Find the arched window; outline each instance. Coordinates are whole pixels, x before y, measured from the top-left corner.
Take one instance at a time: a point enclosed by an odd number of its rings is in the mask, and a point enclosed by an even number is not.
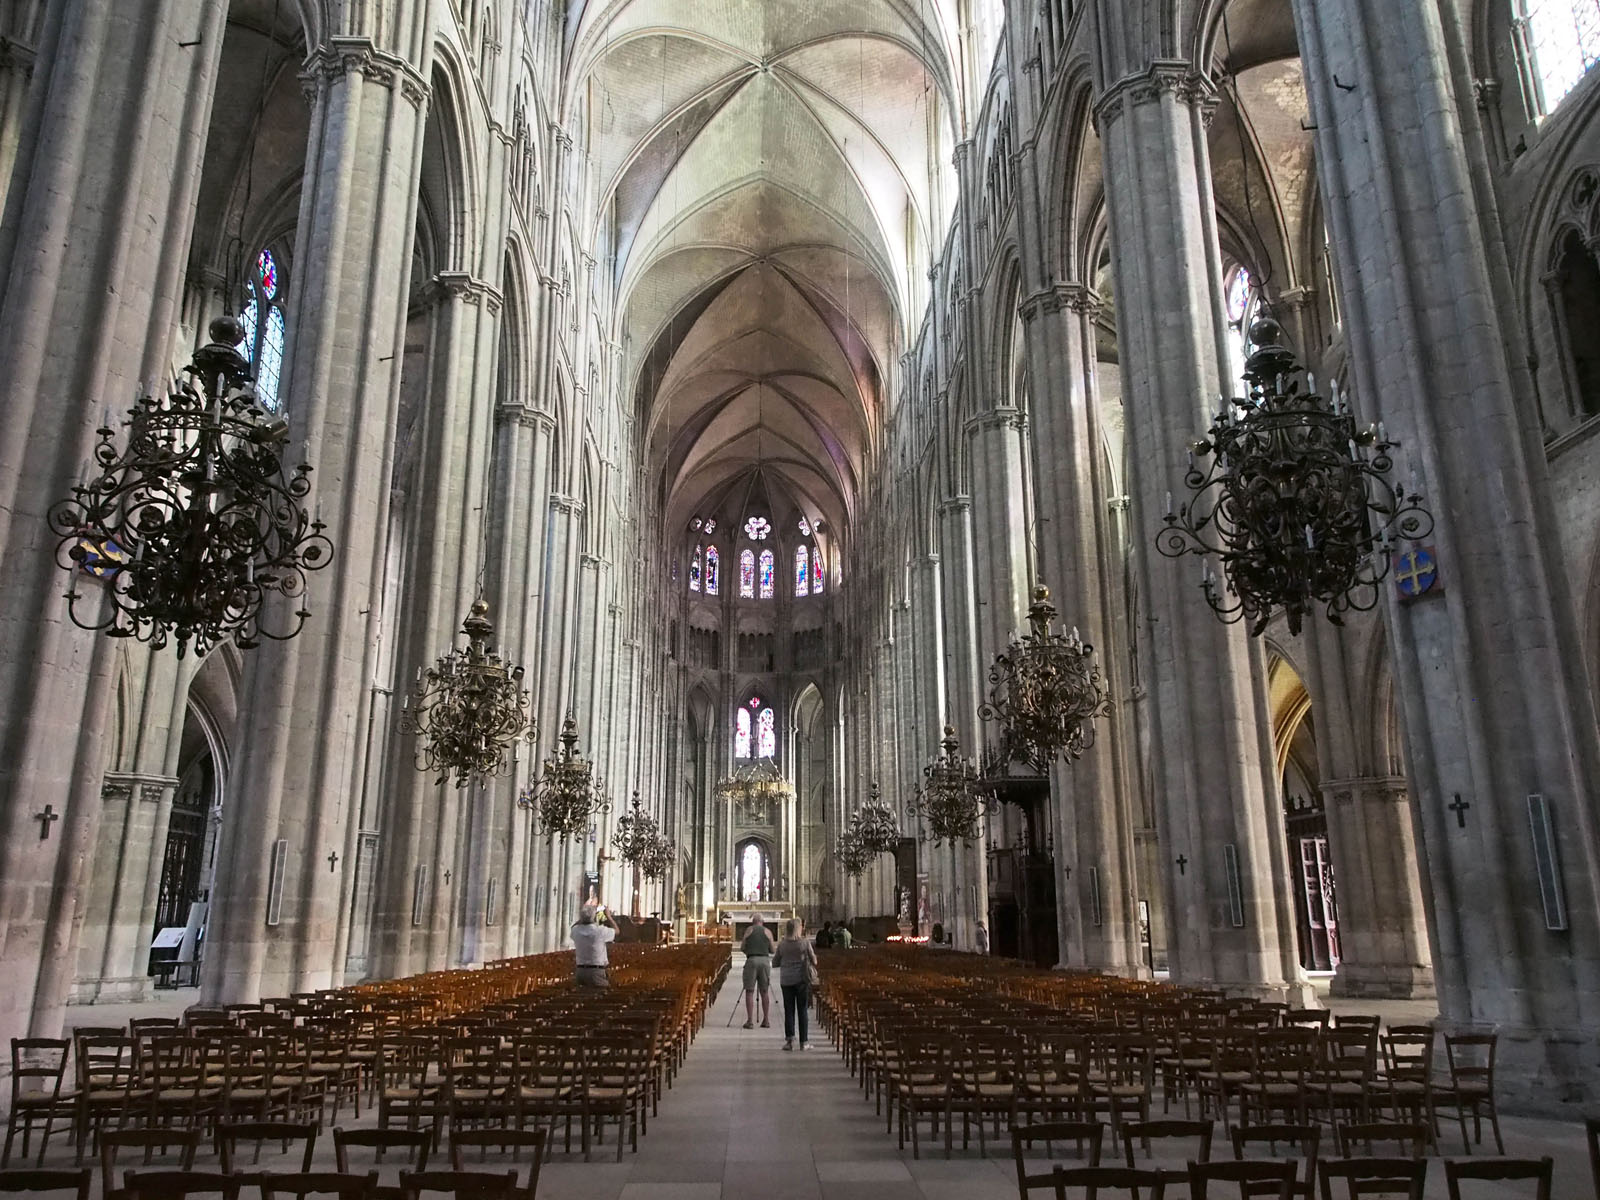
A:
[[[736,717],[735,747],[734,749],[735,757],[739,759],[748,759],[751,755],[751,737],[752,717],[749,708],[742,707],[737,710]]]
[[[1247,268],[1239,265],[1228,278],[1225,301],[1230,359],[1228,369],[1240,396],[1244,394],[1243,378],[1247,353],[1247,334],[1255,305],[1256,293],[1253,278]]]
[[[700,591],[702,576],[702,548],[697,545],[690,565],[689,576],[689,587],[691,591]]]
[[[819,546],[813,549],[811,560],[811,589],[813,594],[821,594],[824,590],[824,560]]]
[[[795,597],[803,597],[809,594],[809,554],[807,545],[801,544],[795,550]]]
[[[240,349],[254,368],[256,393],[261,406],[276,413],[281,407],[280,388],[286,332],[283,304],[283,281],[279,264],[270,249],[262,248],[251,273],[250,296],[241,314],[244,336]]]
[[[773,709],[767,706],[760,711],[757,721],[757,757],[774,758],[776,754],[775,719]]]
[[[1571,229],[1561,243],[1558,265],[1554,274],[1552,296],[1556,310],[1556,332],[1564,347],[1570,369],[1569,394],[1573,401],[1574,416],[1581,421],[1600,412],[1600,346],[1596,345],[1593,331],[1600,326],[1600,266],[1578,232]]]
[[[1539,90],[1539,106],[1545,114],[1553,111],[1564,97],[1577,85],[1591,65],[1600,60],[1600,0],[1513,0],[1515,15],[1526,39],[1525,53]]]
[[[704,590],[706,595],[714,596],[719,594],[719,555],[716,546],[706,547],[704,562]]]
[[[744,598],[753,598],[755,593],[755,557],[753,551],[746,549],[741,552],[740,559],[740,596]]]
[[[771,599],[774,593],[775,558],[771,549],[764,549],[760,556],[760,573],[759,596],[763,599]]]

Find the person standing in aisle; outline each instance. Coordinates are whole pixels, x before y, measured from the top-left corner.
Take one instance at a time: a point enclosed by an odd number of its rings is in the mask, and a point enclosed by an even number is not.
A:
[[[771,957],[773,952],[773,939],[765,928],[762,916],[757,913],[753,918],[752,924],[741,944],[741,949],[745,956],[743,982],[747,1019],[742,1028],[754,1029],[755,994],[759,989],[762,1011],[761,1028],[770,1028]]]
[[[785,936],[777,945],[772,961],[779,969],[779,979],[784,1002],[785,1051],[793,1051],[797,1024],[800,1049],[806,1051],[813,1049],[809,1040],[809,1010],[811,986],[816,977],[817,961],[814,945],[803,937],[803,923],[795,918],[785,922]]]
[[[570,933],[575,952],[575,982],[582,987],[609,987],[608,966],[609,957],[608,946],[616,937],[616,929],[604,915],[597,921],[597,907],[592,904],[585,904],[580,911],[577,923],[572,926]]]

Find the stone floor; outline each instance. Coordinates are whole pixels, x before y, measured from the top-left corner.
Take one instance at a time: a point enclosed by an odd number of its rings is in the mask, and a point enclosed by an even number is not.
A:
[[[593,1163],[559,1154],[545,1166],[539,1190],[541,1200],[894,1200],[1000,1200],[1018,1195],[1008,1147],[980,1159],[976,1143],[946,1161],[940,1147],[913,1161],[909,1148],[902,1154],[836,1054],[819,1033],[813,1053],[782,1052],[781,1015],[772,1030],[742,1030],[742,1015],[728,1025],[736,997],[736,970],[638,1150],[615,1163],[613,1143],[596,1150]],[[1502,1120],[1510,1155],[1552,1155],[1556,1161],[1555,1200],[1586,1200],[1593,1193],[1581,1126],[1509,1117]],[[1430,1173],[1429,1200],[1442,1200],[1447,1194],[1442,1166],[1435,1162]],[[1469,1198],[1531,1196],[1531,1192],[1480,1186]],[[107,1008],[75,1009],[68,1023],[98,1023]],[[1440,1137],[1446,1153],[1459,1152],[1459,1134],[1448,1124]],[[317,1154],[319,1168],[332,1169],[331,1139],[324,1135]],[[160,1001],[134,1015],[163,1015],[170,1003],[165,993]],[[1390,1019],[1409,1022],[1420,1014],[1396,1010]],[[51,1149],[50,1161],[64,1165],[71,1155]],[[193,992],[179,992],[177,1007],[192,1002]],[[1167,1197],[1188,1195],[1185,1187],[1171,1187]],[[261,1165],[273,1166],[270,1149]],[[354,1124],[347,1109],[341,1124]]]

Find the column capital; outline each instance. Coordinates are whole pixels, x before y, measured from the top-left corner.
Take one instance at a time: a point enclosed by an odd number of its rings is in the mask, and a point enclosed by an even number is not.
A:
[[[1375,775],[1322,780],[1319,787],[1328,803],[1346,804],[1364,797],[1379,796],[1392,801],[1406,800],[1411,792],[1408,781],[1405,776],[1387,775]]]
[[[1096,124],[1103,133],[1126,109],[1139,107],[1169,98],[1200,111],[1208,125],[1218,103],[1215,86],[1186,60],[1155,60],[1143,72],[1126,76],[1106,90],[1094,106],[1093,113]]]
[[[457,299],[474,306],[481,304],[491,313],[498,313],[504,300],[498,289],[467,272],[451,271],[442,271],[435,274],[422,289],[421,298],[424,305],[429,306],[446,300]]]
[[[972,499],[970,495],[960,494],[945,499],[939,503],[939,511],[943,514],[956,514],[970,511],[972,504]]]
[[[1054,284],[1023,299],[1017,308],[1024,322],[1030,323],[1043,315],[1049,315],[1069,311],[1094,318],[1099,316],[1104,306],[1103,298],[1090,286],[1076,282],[1064,282]]]
[[[500,404],[496,409],[496,417],[501,424],[515,423],[525,428],[543,428],[546,433],[553,433],[556,427],[556,418],[546,411],[523,404]]]
[[[137,799],[145,803],[159,803],[165,793],[176,790],[180,782],[177,777],[133,772],[108,772],[103,776],[102,789],[102,800],[125,799]]]
[[[1027,425],[1026,413],[1015,407],[1008,405],[1001,405],[976,414],[966,422],[966,431],[970,433],[993,429],[1014,428],[1018,430],[1025,430]]]
[[[308,55],[301,72],[302,85],[308,96],[314,98],[324,86],[356,72],[366,79],[392,89],[398,86],[406,99],[419,109],[427,105],[431,92],[427,80],[403,57],[378,49],[369,38],[357,36],[333,36]]]
[[[574,516],[582,514],[585,507],[583,501],[579,498],[552,492],[550,499],[552,507],[557,511],[565,515]]]

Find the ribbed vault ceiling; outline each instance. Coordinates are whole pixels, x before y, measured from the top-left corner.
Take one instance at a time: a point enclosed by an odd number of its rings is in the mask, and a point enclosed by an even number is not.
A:
[[[786,489],[796,509],[848,531],[883,422],[891,369],[921,315],[927,261],[943,241],[954,197],[950,0],[589,0],[569,22],[573,84],[568,118],[589,131],[589,181],[607,201],[594,244],[609,247],[622,301],[624,362],[647,436],[642,440],[670,528],[739,487],[759,468],[769,489]]]

